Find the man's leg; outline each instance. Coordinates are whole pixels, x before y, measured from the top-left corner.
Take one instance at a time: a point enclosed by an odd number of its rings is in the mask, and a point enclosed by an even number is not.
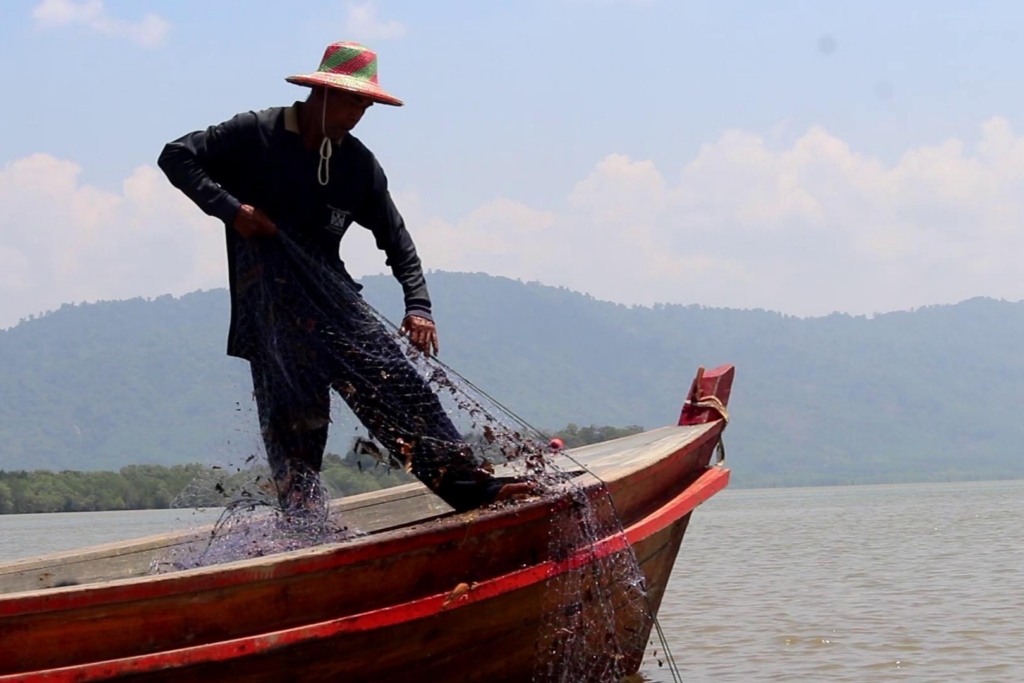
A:
[[[502,483],[480,467],[468,446],[446,413],[437,396],[409,361],[390,333],[366,309],[361,302],[352,306],[351,316],[339,325],[345,329],[338,335],[339,351],[333,359],[332,385],[374,437],[399,461],[408,462],[412,473],[455,509],[462,511],[477,508],[498,498]]]
[[[330,389],[327,381],[315,379],[313,373],[285,370],[277,359],[250,362],[255,396],[263,439],[271,471],[277,487],[280,503],[285,510],[300,508],[311,502],[310,495],[318,490],[317,476],[321,468],[330,422]]]

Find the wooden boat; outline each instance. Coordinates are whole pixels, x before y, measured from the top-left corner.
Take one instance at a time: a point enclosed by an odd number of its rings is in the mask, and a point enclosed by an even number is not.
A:
[[[575,554],[558,558],[548,551],[552,520],[562,502],[558,495],[457,515],[417,483],[334,501],[333,512],[369,534],[349,541],[202,568],[152,575],[149,567],[158,554],[194,538],[195,531],[168,534],[0,565],[0,681],[229,680],[517,681],[531,678],[545,588],[574,567],[632,549],[644,575],[651,609],[658,609],[692,511],[728,483],[729,470],[711,463],[724,426],[734,370],[726,365],[695,378],[678,425],[578,449],[571,455],[591,472],[577,475],[588,492],[610,493],[623,525]],[[641,651],[625,668],[634,672],[640,667]],[[649,637],[650,621],[639,625],[643,642]]]

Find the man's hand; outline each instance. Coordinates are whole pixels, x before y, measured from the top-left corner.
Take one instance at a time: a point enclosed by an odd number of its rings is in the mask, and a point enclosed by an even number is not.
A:
[[[436,327],[433,321],[414,315],[408,315],[403,321],[400,332],[404,335],[408,335],[409,339],[413,346],[426,355],[436,355],[439,351],[439,345]]]
[[[277,234],[277,227],[262,211],[250,205],[241,205],[233,223],[234,229],[245,238],[267,236],[271,236]]]

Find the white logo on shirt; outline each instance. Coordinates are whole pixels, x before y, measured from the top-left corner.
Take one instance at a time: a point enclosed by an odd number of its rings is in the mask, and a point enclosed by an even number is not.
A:
[[[326,227],[329,232],[342,236],[344,235],[352,221],[351,213],[329,206],[331,213],[329,223]]]

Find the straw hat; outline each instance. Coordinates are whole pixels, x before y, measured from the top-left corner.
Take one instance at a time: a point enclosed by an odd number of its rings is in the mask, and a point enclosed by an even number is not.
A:
[[[326,49],[318,71],[311,74],[286,77],[287,82],[307,86],[323,86],[344,90],[365,96],[379,103],[396,106],[402,106],[403,102],[386,92],[378,85],[377,72],[377,54],[364,46],[351,42],[340,42],[329,45]]]

